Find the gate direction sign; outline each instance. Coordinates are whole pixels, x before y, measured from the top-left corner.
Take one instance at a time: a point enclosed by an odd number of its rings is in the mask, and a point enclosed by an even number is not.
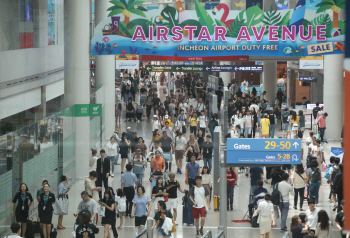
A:
[[[301,154],[302,144],[300,139],[274,139],[265,138],[261,139],[227,139],[227,164],[262,165],[293,164],[300,164],[302,159]]]
[[[263,72],[263,66],[261,65],[214,65],[208,66],[210,65],[149,65],[145,67],[147,71],[158,72],[255,72],[259,73]]]
[[[300,76],[299,79],[299,81],[312,82],[316,82],[316,76]]]

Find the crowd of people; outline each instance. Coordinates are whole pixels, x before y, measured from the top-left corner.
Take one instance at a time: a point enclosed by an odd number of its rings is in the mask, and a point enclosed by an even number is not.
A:
[[[159,81],[146,75],[141,79],[138,71],[134,71],[134,77],[126,74],[121,81],[121,101],[116,104],[116,125],[120,124],[121,113],[125,112],[126,121],[147,119],[152,136],[149,145],[128,123],[125,133],[117,129],[103,148],[99,152],[93,149],[89,162],[90,172],[85,181],[85,187],[81,193],[81,201],[74,215],[77,217],[76,226],[76,237],[92,237],[100,230],[95,226],[100,216],[105,238],[111,237],[110,228],[114,237],[118,237],[118,229],[123,229],[124,218],[133,218],[138,231],[144,226],[148,217],[153,213],[154,221],[152,229],[157,228],[157,237],[170,237],[178,225],[179,192],[184,194],[191,206],[196,232],[196,237],[203,236],[206,214],[211,208],[213,179],[211,174],[213,166],[213,142],[214,130],[219,124],[217,114],[209,115],[209,104],[207,84],[193,75],[172,76],[169,89],[164,75],[159,76]],[[233,210],[234,191],[238,186],[238,174],[242,171],[250,179],[249,214],[251,221],[256,216],[260,216],[260,238],[267,237],[277,218],[278,210],[281,214],[281,231],[288,231],[286,222],[289,210],[289,195],[294,196],[294,209],[299,209],[302,213],[293,217],[290,229],[294,238],[303,237],[303,233],[314,232],[320,237],[329,237],[331,227],[327,213],[317,208],[319,201],[319,189],[322,182],[321,172],[328,166],[328,182],[331,188],[329,198],[337,214],[337,227],[341,230],[343,226],[343,209],[342,181],[343,167],[339,158],[334,157],[330,158],[330,164],[326,165],[324,150],[321,144],[326,126],[326,114],[320,109],[316,114],[316,122],[319,126],[320,136],[310,133],[304,145],[307,149],[307,158],[304,164],[267,167],[227,168],[227,210]],[[277,91],[275,107],[271,110],[265,99],[266,91],[259,96],[255,88],[248,92],[242,92],[237,82],[228,85],[230,92],[228,111],[229,132],[225,137],[236,138],[275,138],[275,129],[278,119],[282,120],[283,138],[302,138],[305,130],[305,117],[302,111],[297,112],[286,107],[279,117],[276,109],[280,109],[284,95],[281,91]],[[36,196],[39,203],[38,210],[44,238],[49,238],[56,195],[50,191],[49,181],[44,180]],[[25,234],[29,207],[34,203],[26,184],[21,184],[19,193],[13,198],[12,207],[17,201],[16,220],[21,227],[20,236]],[[68,199],[69,189],[66,188],[67,176],[62,176],[58,190],[57,197]],[[223,95],[223,81],[219,79],[219,89],[215,92],[218,97],[218,108],[220,111]],[[117,190],[111,184],[117,170],[120,165],[121,180]],[[151,194],[146,194],[144,184],[148,179],[152,184]],[[59,215],[57,230],[64,230],[63,215]],[[304,212],[303,203],[307,195],[309,209]],[[281,197],[280,203],[275,204],[275,189]],[[273,190],[271,194],[264,187],[264,183],[269,185]],[[180,186],[180,179],[185,180],[186,188]],[[149,165],[152,173],[144,174]],[[116,222],[119,217],[120,223],[116,229]],[[14,234],[19,226],[13,226]]]

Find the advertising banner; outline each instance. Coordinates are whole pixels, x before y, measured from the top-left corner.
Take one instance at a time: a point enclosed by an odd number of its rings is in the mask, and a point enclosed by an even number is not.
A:
[[[227,139],[227,164],[247,164],[264,165],[287,164],[301,164],[301,148],[302,144],[300,139],[267,139]]]
[[[56,44],[55,40],[56,36],[55,31],[56,33],[55,26],[55,0],[48,0],[47,9],[48,7],[48,45],[54,45]]]
[[[264,56],[301,57],[312,55],[341,54],[345,53],[345,22],[337,17],[341,9],[345,9],[345,0],[338,0],[336,5],[332,0],[320,2],[310,9],[305,0],[299,0],[295,9],[277,10],[271,9],[264,12],[257,4],[244,10],[230,10],[227,4],[221,3],[211,10],[206,10],[198,0],[194,1],[195,10],[186,10],[180,1],[175,1],[175,7],[167,6],[162,9],[148,10],[141,5],[144,1],[121,0],[110,2],[114,5],[107,10],[110,16],[96,26],[91,44],[92,55],[121,54],[123,50],[127,53],[136,52],[141,55],[145,55],[185,57],[244,55]],[[113,17],[120,17],[119,27],[118,31],[114,26]],[[111,47],[114,43],[118,47]],[[329,9],[333,11],[325,13]]]
[[[323,69],[323,61],[324,57],[322,56],[308,56],[300,58],[299,65],[299,69]]]
[[[330,156],[330,157],[333,156],[340,158],[340,163],[342,163],[344,155],[344,149],[339,147],[331,147]]]

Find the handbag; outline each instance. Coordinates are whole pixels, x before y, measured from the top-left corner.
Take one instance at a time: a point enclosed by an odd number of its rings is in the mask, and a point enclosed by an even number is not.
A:
[[[102,217],[105,217],[105,207],[104,206],[100,206],[100,211],[99,209],[98,215]]]
[[[207,203],[207,202],[199,191],[198,192],[203,200],[206,212],[207,211],[208,213],[209,209]],[[198,191],[198,189],[195,185],[195,189],[197,189]]]
[[[173,225],[171,230],[170,233],[172,233],[176,232],[176,227],[175,222],[176,221],[172,220]],[[168,212],[169,212],[169,211],[168,210]]]
[[[322,172],[326,172],[327,170],[327,166],[323,161],[322,166]]]
[[[58,196],[55,203],[53,207],[54,209],[54,214],[57,215],[67,215],[68,213],[69,199],[64,196]]]
[[[200,168],[203,168],[204,167],[204,163],[203,159],[195,161],[198,163]]]

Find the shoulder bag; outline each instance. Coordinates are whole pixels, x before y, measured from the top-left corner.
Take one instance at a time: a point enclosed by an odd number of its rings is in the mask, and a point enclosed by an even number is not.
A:
[[[209,210],[206,199],[204,198],[196,186],[195,185],[195,190],[196,188],[198,192],[203,200],[205,207],[205,209],[208,213]],[[205,189],[204,186],[203,188]]]

